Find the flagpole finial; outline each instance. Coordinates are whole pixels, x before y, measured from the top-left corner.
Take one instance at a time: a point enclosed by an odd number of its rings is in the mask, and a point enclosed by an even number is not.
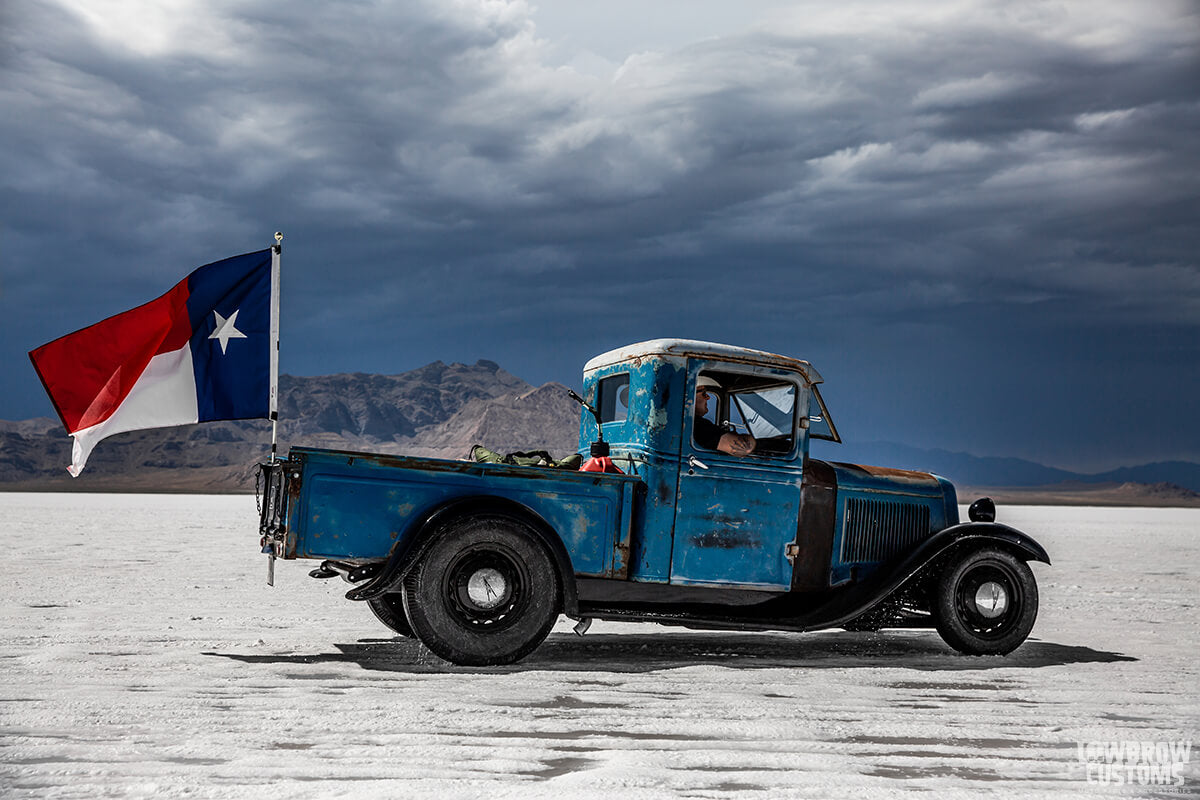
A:
[[[275,241],[276,239],[277,244],[281,244],[283,237],[282,232],[276,231],[274,235]]]

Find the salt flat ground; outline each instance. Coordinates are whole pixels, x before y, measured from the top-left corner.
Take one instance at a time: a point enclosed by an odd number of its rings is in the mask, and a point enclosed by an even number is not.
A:
[[[780,634],[691,632],[650,625],[598,623],[581,639],[563,621],[542,647],[520,665],[470,670],[443,663],[410,641],[393,639],[363,605],[343,600],[344,583],[309,580],[310,562],[280,562],[275,589],[264,585],[265,559],[257,553],[255,500],[244,496],[0,494],[5,575],[0,587],[0,797],[374,798],[759,797],[1049,797],[1198,796],[1200,751],[1192,754],[1183,787],[1101,786],[1086,782],[1077,742],[1194,740],[1200,724],[1199,510],[1002,507],[1000,519],[1030,532],[1048,548],[1055,566],[1033,565],[1042,590],[1042,611],[1032,639],[1010,657],[972,658],[953,654],[933,632]]]

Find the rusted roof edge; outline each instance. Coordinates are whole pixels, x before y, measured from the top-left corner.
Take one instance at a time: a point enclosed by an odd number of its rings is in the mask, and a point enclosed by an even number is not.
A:
[[[731,362],[762,366],[780,367],[800,373],[810,385],[824,382],[822,376],[809,362],[770,352],[699,340],[677,339],[656,339],[633,344],[605,352],[589,360],[584,367],[585,373],[598,368],[649,356],[683,358],[695,356]]]

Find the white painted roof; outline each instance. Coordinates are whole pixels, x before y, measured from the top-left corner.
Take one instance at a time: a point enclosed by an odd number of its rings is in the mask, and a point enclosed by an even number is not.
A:
[[[681,358],[693,356],[742,363],[783,368],[795,371],[803,375],[809,384],[821,383],[823,379],[811,364],[805,361],[777,354],[717,343],[683,339],[657,339],[629,345],[606,352],[591,359],[584,365],[584,372],[640,357],[653,356]]]

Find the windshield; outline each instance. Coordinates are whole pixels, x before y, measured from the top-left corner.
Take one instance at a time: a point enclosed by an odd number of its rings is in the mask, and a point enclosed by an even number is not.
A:
[[[810,402],[809,415],[809,437],[841,443],[841,440],[833,421],[828,412],[824,401],[816,385],[812,385],[812,396],[815,402]]]

